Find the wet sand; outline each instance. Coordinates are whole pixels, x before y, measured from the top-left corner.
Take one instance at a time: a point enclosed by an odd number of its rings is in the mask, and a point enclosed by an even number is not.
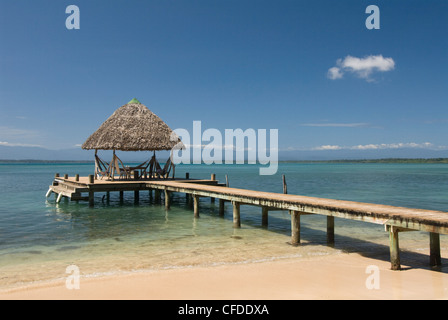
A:
[[[67,290],[65,280],[57,282],[29,286],[0,292],[0,299],[48,299],[52,300],[101,299],[113,300],[117,299],[198,300],[250,300],[343,299],[369,300],[376,299],[425,299],[448,299],[448,271],[445,267],[438,271],[422,268],[404,266],[402,271],[390,271],[390,262],[361,256],[355,253],[347,253],[336,256],[315,257],[308,259],[289,259],[267,262],[236,264],[206,267],[196,267],[134,273],[130,274],[89,278],[81,276],[79,289]]]

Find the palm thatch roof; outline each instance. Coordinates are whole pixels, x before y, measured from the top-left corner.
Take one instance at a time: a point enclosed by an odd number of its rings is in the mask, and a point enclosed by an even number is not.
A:
[[[178,136],[170,129],[168,125],[135,98],[129,102],[116,110],[82,145],[82,149],[119,150],[125,151],[166,150],[170,150],[177,145],[176,149],[184,147]]]

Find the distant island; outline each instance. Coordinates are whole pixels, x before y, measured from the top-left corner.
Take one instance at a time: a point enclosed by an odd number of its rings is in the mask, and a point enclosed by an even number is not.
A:
[[[330,160],[281,160],[277,162],[281,163],[404,163],[427,164],[448,164],[448,158],[384,158],[380,159],[352,159]],[[23,160],[16,160],[0,159],[0,163],[54,163],[77,163],[84,164],[95,163],[91,160],[35,160],[31,159]]]
[[[299,163],[408,163],[425,164],[440,163],[444,164],[448,163],[448,158],[427,158],[429,159],[423,158],[385,158],[381,159],[360,159],[352,160],[348,159],[336,160],[301,160],[281,161],[278,162]]]

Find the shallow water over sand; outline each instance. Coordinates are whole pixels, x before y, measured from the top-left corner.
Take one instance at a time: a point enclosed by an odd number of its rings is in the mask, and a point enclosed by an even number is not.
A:
[[[184,194],[174,194],[171,210],[166,210],[162,203],[156,203],[147,192],[141,192],[139,204],[134,203],[133,192],[125,193],[124,202],[120,202],[118,195],[112,193],[109,201],[100,193],[96,195],[95,208],[89,208],[86,202],[62,201],[57,205],[52,197],[45,200],[45,194],[55,172],[86,175],[92,172],[92,164],[1,164],[0,169],[0,187],[4,191],[0,200],[0,289],[36,282],[67,278],[66,268],[70,265],[78,266],[82,276],[91,276],[152,270],[236,263],[247,263],[292,258],[307,259],[324,255],[336,255],[346,252],[354,252],[384,260],[389,258],[388,236],[381,225],[339,219],[335,220],[335,248],[326,246],[326,218],[319,216],[306,216],[301,219],[301,246],[295,247],[288,244],[290,233],[290,219],[287,211],[272,211],[269,215],[269,227],[261,228],[261,208],[252,206],[241,206],[242,229],[232,228],[232,208],[227,203],[225,217],[218,216],[218,202],[213,203],[207,198],[202,198],[200,204],[200,219],[195,219]],[[288,193],[448,211],[448,165],[384,164],[280,164],[278,175],[272,176],[259,176],[257,167],[250,165],[202,165],[180,166],[176,168],[176,176],[184,176],[187,171],[193,178],[209,178],[211,173],[216,173],[217,179],[224,182],[226,173],[232,187],[278,192],[282,192],[281,174],[286,174]],[[409,232],[400,235],[400,245],[403,251],[402,262],[413,267],[427,267],[429,239],[427,232]],[[442,234],[441,241],[443,261],[447,256],[448,240]]]

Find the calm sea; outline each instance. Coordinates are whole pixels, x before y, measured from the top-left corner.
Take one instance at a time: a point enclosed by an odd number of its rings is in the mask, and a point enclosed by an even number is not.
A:
[[[290,219],[287,211],[270,211],[268,228],[261,227],[261,209],[253,206],[241,206],[242,229],[232,229],[232,207],[227,203],[224,219],[218,216],[218,201],[214,204],[207,197],[200,200],[200,219],[195,219],[184,194],[174,194],[172,208],[167,211],[161,203],[154,203],[147,192],[141,192],[139,204],[134,202],[133,192],[125,193],[124,202],[120,202],[118,195],[112,193],[109,201],[100,193],[96,195],[95,208],[89,208],[88,203],[63,200],[57,205],[53,195],[46,200],[45,195],[55,173],[89,175],[93,170],[93,164],[0,164],[0,289],[64,279],[68,265],[77,265],[83,277],[91,277],[113,274],[210,265],[252,263],[263,261],[293,258],[309,259],[324,255],[335,255],[352,252],[385,260],[389,259],[388,236],[381,225],[339,219],[335,220],[335,248],[326,246],[326,218],[321,216],[302,216],[301,246],[293,247],[287,244],[290,236]],[[288,193],[301,195],[448,211],[448,164],[281,163],[275,176],[260,176],[256,165],[181,165],[176,167],[176,176],[183,177],[189,172],[191,178],[209,178],[213,172],[222,183],[228,174],[229,186],[282,193],[282,173],[286,176]],[[400,245],[403,250],[402,262],[413,267],[427,267],[429,238],[424,232],[408,232],[400,235]],[[447,236],[441,236],[442,255],[446,260],[448,244]]]

